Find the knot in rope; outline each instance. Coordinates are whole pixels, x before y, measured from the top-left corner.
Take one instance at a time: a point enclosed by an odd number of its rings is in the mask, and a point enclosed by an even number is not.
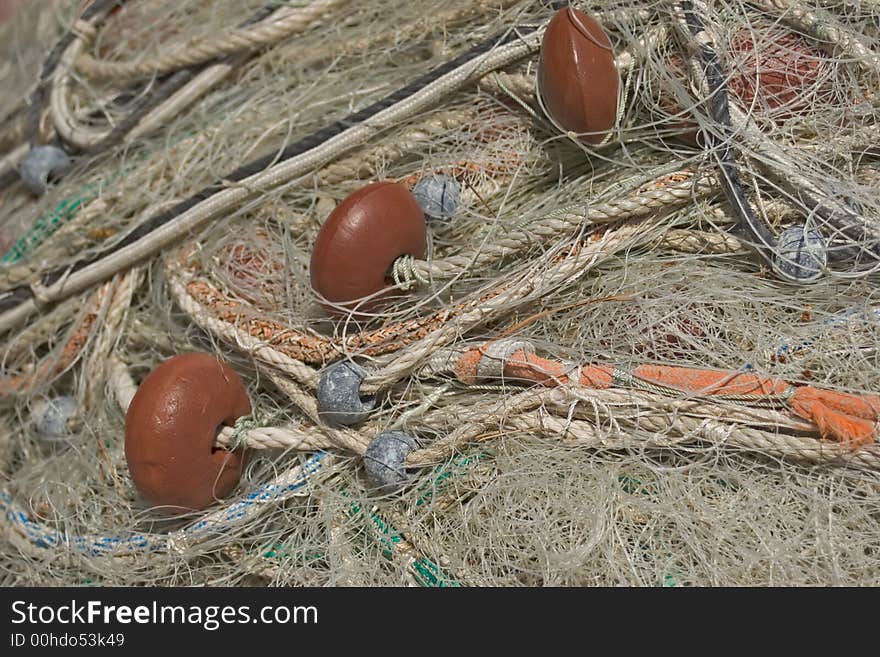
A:
[[[412,289],[417,284],[426,285],[430,282],[419,270],[416,264],[416,260],[411,254],[405,254],[400,256],[394,261],[391,272],[393,280],[396,286],[405,291]]]
[[[229,440],[230,444],[230,451],[235,451],[242,447],[246,446],[246,442],[247,434],[262,425],[255,412],[251,414],[239,417],[235,422],[233,426],[233,430]]]
[[[90,42],[96,38],[97,34],[97,27],[89,21],[81,19],[78,19],[74,24],[71,31],[80,39],[86,42]]]

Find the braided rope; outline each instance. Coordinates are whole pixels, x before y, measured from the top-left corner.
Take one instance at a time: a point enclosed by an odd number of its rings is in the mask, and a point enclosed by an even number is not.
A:
[[[80,358],[86,345],[93,335],[99,325],[99,319],[112,299],[116,284],[112,282],[103,285],[90,295],[81,314],[69,332],[69,336],[58,352],[44,359],[31,369],[20,374],[6,377],[0,379],[0,398],[18,395],[28,392],[65,372]]]
[[[396,287],[404,291],[411,290],[416,284],[427,285],[430,283],[430,279],[421,273],[416,266],[416,260],[411,254],[405,254],[395,259],[391,269],[392,277]]]
[[[585,224],[606,224],[621,220],[633,220],[648,216],[657,217],[669,212],[695,199],[708,195],[717,189],[716,177],[708,174],[697,174],[688,169],[670,174],[666,174],[626,196],[595,204],[586,203],[557,209],[534,222],[529,222],[527,229],[507,231],[477,248],[465,249],[461,253],[426,262],[416,261],[415,266],[416,273],[423,279],[455,277],[466,271],[491,264],[506,257],[515,256],[523,250],[535,246],[537,240],[557,239],[563,235],[570,234],[583,228]]]
[[[596,389],[573,385],[566,385],[548,390],[528,390],[505,400],[497,412],[487,414],[483,412],[469,416],[459,429],[425,448],[411,452],[405,461],[408,467],[424,467],[448,460],[474,442],[498,438],[498,426],[536,432],[592,447],[601,446],[617,449],[636,446],[667,447],[695,434],[716,444],[741,447],[781,457],[816,463],[829,463],[873,470],[880,469],[880,443],[869,444],[855,451],[840,444],[818,440],[812,426],[789,415],[768,409],[747,408],[714,401],[673,398],[653,390]],[[624,419],[634,422],[637,427],[655,434],[646,442],[628,430],[618,429],[614,433],[600,432],[596,424],[599,419],[595,409],[601,408],[614,419],[614,426]],[[573,403],[595,421],[585,421],[582,413],[575,410]],[[547,415],[547,411],[567,419],[563,421]],[[670,431],[678,432],[679,436],[668,435]],[[812,434],[799,435],[791,431]]]
[[[74,271],[50,276],[51,284],[32,283],[29,298],[18,302],[0,316],[0,331],[7,330],[39,309],[34,297],[39,293],[43,303],[60,301],[105,279],[135,262],[145,259],[261,190],[275,187],[304,174],[365,141],[388,125],[394,125],[425,109],[455,90],[534,51],[543,31],[539,29],[510,44],[492,49],[465,62],[399,101],[295,156],[240,180],[235,186],[223,189],[193,204],[184,202],[186,209],[139,238],[135,238],[93,261],[87,261],[74,266]]]
[[[401,322],[385,327],[348,336],[342,342],[301,332],[282,324],[253,317],[242,303],[231,302],[204,281],[184,282],[181,268],[170,267],[166,270],[173,295],[178,303],[199,326],[240,346],[256,357],[292,375],[305,386],[315,388],[315,373],[303,363],[324,364],[353,351],[373,356],[394,351],[399,353],[393,362],[371,373],[362,383],[362,394],[371,394],[400,380],[463,332],[504,312],[581,275],[603,258],[617,251],[634,238],[647,239],[651,234],[651,226],[658,225],[656,219],[648,225],[642,220],[610,230],[590,244],[579,248],[561,258],[551,255],[544,258],[549,263],[533,271],[514,284],[506,284],[488,293],[477,293],[452,307],[423,318]]]
[[[101,319],[97,337],[83,366],[86,390],[85,399],[87,406],[91,406],[91,401],[97,397],[98,386],[103,386],[105,381],[105,373],[110,356],[125,327],[127,317],[133,297],[143,279],[142,268],[135,268],[120,277],[115,284],[107,310]]]
[[[694,434],[714,443],[744,446],[766,444],[775,438],[777,446],[762,450],[772,454],[788,455],[789,451],[797,458],[800,453],[809,454],[804,459],[819,462],[836,459],[850,460],[850,451],[833,456],[834,449],[822,451],[823,444],[813,438],[781,434],[781,440],[772,432],[750,427],[736,427],[705,418],[680,417],[676,414],[672,424],[662,422],[662,418],[647,417],[644,424],[638,424],[642,428],[651,427],[651,422],[656,422],[657,431],[666,431],[671,427],[678,429],[685,435]],[[585,441],[587,436],[599,437],[593,424],[577,419],[564,423],[554,417],[546,418],[536,412],[523,411],[520,415],[509,416],[502,414],[497,415],[507,426],[518,427],[541,421],[541,427],[550,427],[549,433],[564,434],[568,432],[580,433]],[[311,449],[313,444],[304,442],[309,438],[306,432],[297,433],[296,428],[264,429],[253,428],[247,432],[248,445],[260,448],[289,447]],[[721,239],[700,244],[688,243],[693,248],[712,248],[714,244],[720,249],[728,248],[731,244],[742,247],[736,239],[720,237]],[[343,446],[349,449],[355,444],[354,452],[361,446],[363,441],[355,441],[351,437],[334,441],[328,440],[322,445]],[[233,447],[237,437],[235,428],[226,428],[221,433],[221,440],[225,440]],[[877,453],[870,452],[860,463],[872,463],[871,467],[876,467]],[[694,231],[677,231],[679,239],[694,235]],[[572,213],[571,225],[576,225],[584,219]],[[460,445],[480,437],[472,435],[471,439],[460,438]],[[300,390],[291,398],[301,400],[305,399]],[[657,444],[670,444],[662,442],[666,438],[657,436]],[[304,381],[310,377],[303,369],[301,376]],[[229,333],[238,341],[241,332]],[[266,354],[279,353],[267,347]],[[185,287],[178,286],[177,292],[186,291]],[[124,397],[128,390],[121,390],[120,395]],[[302,402],[307,408],[312,409],[306,402]],[[799,445],[797,441],[803,442],[807,446]],[[224,322],[217,322],[221,329]],[[672,235],[675,231],[670,231],[665,235]],[[260,437],[256,436],[259,431],[263,431]],[[523,231],[527,236],[532,233]],[[784,449],[779,447],[784,442]]]
[[[286,394],[307,416],[315,425],[315,431],[319,431],[337,447],[359,456],[363,456],[371,440],[353,429],[332,429],[322,424],[319,415],[316,399],[290,380],[281,377],[269,370],[265,370],[266,374],[280,390]]]
[[[727,449],[736,448],[793,461],[826,465],[833,465],[872,471],[880,470],[880,450],[875,446],[868,446],[856,452],[806,436],[801,436],[752,427],[725,423],[709,418],[677,417],[670,422],[666,418],[650,416],[640,418],[639,427],[644,430],[657,432],[652,436],[642,439],[629,434],[612,435],[598,430],[594,423],[581,420],[566,420],[538,412],[508,418],[505,424],[513,430],[525,431],[589,448],[627,449],[654,448],[666,448],[696,439]],[[680,432],[679,437],[667,434],[670,429]]]
[[[439,328],[401,351],[393,362],[369,374],[361,384],[361,394],[371,394],[409,375],[427,361],[438,351],[475,327],[551,290],[577,279],[605,259],[636,240],[643,239],[656,227],[657,221],[642,220],[610,229],[590,243],[574,249],[563,257],[546,256],[527,273],[515,282],[487,296],[473,300],[456,313],[455,320],[446,322]]]
[[[50,111],[56,131],[63,140],[81,149],[102,150],[119,139],[128,142],[149,132],[192,103],[222,80],[246,58],[240,55],[210,67],[196,75],[182,66],[169,69],[178,71],[170,79],[162,83],[149,102],[121,123],[108,129],[94,128],[80,123],[74,116],[67,103],[72,71],[87,42],[95,38],[96,29],[90,22],[78,21],[77,35],[64,52],[53,77],[50,99]],[[275,15],[283,14],[286,10],[276,10]]]
[[[694,63],[691,67],[705,95],[709,98],[714,117],[723,128],[729,127],[746,142],[749,150],[762,156],[758,160],[759,166],[768,170],[783,184],[795,190],[794,198],[806,203],[844,234],[859,242],[866,238],[873,242],[872,251],[880,250],[880,229],[846,204],[832,196],[800,173],[797,164],[784,150],[765,135],[735,103],[729,102],[713,46],[715,39],[710,27],[699,20],[693,10],[682,8],[691,6],[708,16],[708,8],[699,0],[686,0],[676,6],[677,30],[691,47],[699,51],[706,67],[706,72]],[[741,217],[742,228],[748,228],[759,244],[772,251],[775,247],[775,241],[766,228],[756,217],[739,182],[734,152],[728,139],[724,139],[718,157],[723,176],[721,180],[732,205]],[[828,254],[839,259],[851,255],[852,249],[842,249]],[[863,276],[868,272],[860,271],[849,275]],[[847,275],[836,271],[837,276]],[[880,268],[880,262],[872,268]]]
[[[135,79],[159,75],[183,68],[190,67],[243,51],[254,51],[276,43],[308,27],[342,5],[347,0],[312,0],[307,6],[300,8],[283,8],[268,18],[252,26],[231,30],[218,37],[192,41],[179,47],[171,48],[156,56],[138,61],[113,62],[97,59],[86,53],[77,53],[75,60],[76,70],[89,77],[99,79]]]
[[[185,284],[180,274],[171,266],[165,270],[169,280],[169,287],[175,301],[196,324],[208,332],[236,345],[239,349],[293,377],[300,384],[312,389],[316,388],[318,380],[317,373],[305,363],[310,361],[293,357],[250,334],[240,329],[234,324],[220,319],[192,295],[192,288]]]
[[[322,364],[359,349],[367,355],[378,355],[427,338],[434,331],[455,318],[464,310],[474,303],[466,302],[421,320],[411,320],[370,332],[363,332],[347,337],[343,343],[300,332],[287,326],[249,316],[244,310],[243,304],[231,302],[205,281],[184,283],[181,267],[170,267],[166,270],[174,299],[201,328],[236,344],[259,359],[293,376],[302,384],[312,388],[316,385],[314,372],[304,366],[304,362]],[[702,193],[711,187],[711,178],[697,178],[690,172],[678,172],[652,181],[630,196],[600,204],[589,209],[588,216],[610,221],[618,216],[655,214],[666,205],[680,204],[696,193]],[[561,233],[572,230],[576,221],[584,220],[567,209],[552,213],[551,218],[530,226],[530,230],[546,237],[559,237],[551,231],[552,226]],[[715,240],[738,251],[736,240]],[[367,391],[375,391],[372,386],[385,385],[372,380],[365,383]],[[692,236],[689,243],[692,248],[706,246]],[[384,378],[385,384],[397,382],[401,374],[392,379]],[[479,304],[485,303],[492,294],[480,296]],[[682,245],[684,241],[679,233],[677,244]],[[499,304],[509,303],[505,295]],[[407,360],[407,369],[413,366],[413,361]],[[446,271],[457,274],[465,269]],[[431,261],[431,267],[437,266],[438,261]],[[397,270],[398,284],[402,273]],[[444,270],[441,264],[435,271]],[[492,255],[499,257],[497,249]]]
[[[244,416],[236,422],[235,426],[224,426],[218,433],[215,444],[219,447],[232,450],[242,446],[253,449],[290,449],[302,451],[311,451],[322,450],[336,446],[334,442],[322,436],[320,432],[300,424],[281,427],[273,427],[261,426],[262,422],[253,416]],[[137,385],[124,362],[116,356],[112,356],[108,359],[107,374],[110,389],[122,412],[126,412],[137,390]]]
[[[333,442],[322,437],[313,430],[301,425],[288,425],[281,427],[270,427],[253,424],[243,427],[240,433],[236,435],[236,429],[232,427],[224,427],[219,433],[216,440],[216,445],[225,449],[234,450],[240,445],[251,449],[278,449],[302,451],[316,451],[328,449],[336,446]]]
[[[727,233],[702,231],[683,229],[671,229],[664,234],[658,246],[672,249],[680,252],[691,253],[708,253],[720,255],[738,253],[743,251],[745,247],[741,241]]]
[[[118,199],[143,193],[141,177],[121,176],[113,188],[102,191],[101,195],[88,201],[77,202],[76,212],[72,218],[66,218],[70,211],[65,212],[64,223],[53,233],[39,231],[40,241],[50,234],[55,236],[51,243],[33,254],[28,261],[0,269],[0,286],[8,287],[17,285],[38,273],[44,261],[58,260],[77,255],[94,245],[83,228],[97,218],[109,213]],[[382,164],[396,161],[411,152],[419,141],[474,122],[475,113],[467,109],[436,112],[424,120],[405,130],[390,143],[377,145],[365,153],[360,153],[329,164],[316,172],[316,182],[321,185],[373,176]],[[196,135],[178,141],[146,164],[141,171],[142,177],[151,180],[155,186],[167,181],[174,173],[167,168],[166,156],[173,159],[175,155],[197,149],[209,142],[221,131],[233,131],[244,123],[256,121],[253,116],[245,115],[233,118],[230,125],[213,127]],[[28,250],[40,247],[28,239]],[[131,140],[140,134],[137,127],[130,134]],[[143,214],[149,216],[158,209],[147,209]]]
[[[876,245],[880,240],[880,228],[873,222],[857,213],[846,204],[818,188],[816,184],[798,172],[799,168],[786,154],[784,149],[767,138],[749,119],[741,109],[731,103],[730,108],[731,123],[738,135],[743,138],[747,146],[764,156],[756,163],[774,174],[781,181],[799,191],[797,197],[811,205],[843,233],[859,241],[867,238]]]
[[[114,355],[110,357],[108,361],[107,374],[109,387],[115,399],[121,410],[125,413],[130,405],[133,398],[137,390],[137,386],[126,365],[121,359]]]
[[[262,513],[290,498],[310,495],[309,480],[319,474],[332,472],[335,458],[320,451],[302,463],[292,466],[269,482],[261,485],[236,500],[169,534],[131,532],[121,536],[72,536],[66,532],[56,531],[44,523],[34,520],[16,504],[8,492],[0,489],[0,510],[6,521],[0,528],[10,538],[25,539],[18,544],[39,558],[42,550],[51,549],[68,550],[92,556],[121,557],[134,553],[153,552],[181,552],[191,550],[212,537],[226,533],[251,521]]]
[[[71,80],[70,71],[76,58],[84,50],[84,44],[83,38],[79,37],[74,39],[62,56],[51,85],[49,102],[50,106],[50,112],[55,130],[59,136],[66,141],[82,148],[86,148],[98,143],[107,136],[107,132],[103,129],[86,125],[77,121],[68,106],[66,100],[69,95]]]

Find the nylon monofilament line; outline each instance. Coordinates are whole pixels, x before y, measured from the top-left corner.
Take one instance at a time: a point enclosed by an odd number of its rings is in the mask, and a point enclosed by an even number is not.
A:
[[[202,44],[190,49],[190,56],[173,57],[151,70],[154,75],[167,74],[140,99],[124,118],[105,130],[93,128],[78,119],[66,104],[73,69],[90,62],[93,68],[98,64],[81,53],[87,41],[94,40],[98,24],[107,17],[108,13],[123,6],[123,2],[95,3],[89,6],[75,25],[54,47],[44,63],[39,83],[28,104],[28,134],[31,150],[18,165],[25,184],[35,193],[43,193],[46,182],[33,181],[34,174],[29,170],[49,167],[36,177],[50,173],[57,177],[72,165],[68,162],[43,162],[40,155],[58,147],[50,145],[41,146],[41,128],[47,94],[50,101],[50,113],[57,138],[68,154],[89,158],[101,154],[123,140],[130,140],[148,132],[205,93],[245,60],[247,52],[272,44],[302,29],[315,19],[339,4],[342,0],[326,0],[314,3],[304,10],[280,9],[273,3],[265,6],[239,26],[234,38],[221,47]],[[131,96],[138,88],[134,87],[116,96],[113,103]],[[11,169],[3,179],[0,188],[16,179]],[[205,62],[227,55],[220,63],[208,67]],[[128,79],[118,70],[111,77],[118,81]]]
[[[730,105],[723,71],[713,45],[713,38],[694,9],[694,2],[679,3],[679,18],[695,43],[703,66],[699,73],[701,85],[708,93],[712,116],[720,133],[709,138],[720,142],[720,152],[716,154],[722,174],[720,178],[729,202],[740,217],[739,231],[753,240],[760,254],[770,262],[780,276],[792,282],[810,282],[822,275],[826,259],[856,259],[861,255],[851,247],[833,247],[826,256],[826,246],[819,235],[816,239],[814,260],[809,269],[781,254],[777,241],[752,209],[739,178],[735,152],[731,144],[731,115],[735,115],[737,127],[746,131],[746,120],[740,111]],[[801,182],[798,191],[798,198],[806,200],[814,212],[820,213],[837,228],[856,240],[864,239],[872,230],[849,208],[836,204],[829,204],[811,184]],[[803,250],[805,238],[798,234],[798,250]],[[869,242],[864,249],[875,251],[878,244]]]
[[[447,88],[455,88],[482,74],[516,59],[532,47],[526,39],[535,28],[509,29],[504,35],[484,41],[456,59],[432,71],[406,87],[343,120],[289,146],[277,155],[271,155],[245,165],[226,177],[230,183],[240,183],[235,187],[212,186],[190,197],[167,212],[152,218],[131,231],[111,247],[93,257],[47,273],[34,285],[0,293],[0,330],[7,330],[36,309],[75,293],[128,265],[155,252],[190,230],[209,220],[214,213],[246,197],[248,188],[277,184],[304,172],[306,167],[326,160],[367,136],[375,127],[389,120],[400,120],[435,98]]]
[[[814,6],[804,1],[691,4],[702,28],[692,32],[681,9],[647,3],[552,6],[524,0],[457,0],[418,6],[390,1],[283,3],[140,0],[78,29],[45,88],[39,137],[87,148],[115,130],[116,144],[48,179],[41,197],[16,184],[0,191],[1,287],[9,291],[0,369],[0,580],[10,585],[637,586],[873,584],[880,580],[880,561],[870,548],[880,531],[880,381],[872,226],[880,212],[880,169],[872,149],[877,113],[875,52],[880,52],[874,4]],[[22,72],[0,70],[22,99],[29,95],[50,50],[83,15],[69,0],[55,3],[42,21],[21,13],[10,43]],[[15,162],[27,133],[21,108],[8,101],[10,122],[0,130],[4,168]],[[743,221],[770,235],[764,248]]]

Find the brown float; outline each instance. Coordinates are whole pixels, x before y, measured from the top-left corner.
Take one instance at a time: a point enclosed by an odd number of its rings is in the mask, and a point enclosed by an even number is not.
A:
[[[374,309],[387,295],[377,294],[390,285],[388,274],[395,260],[402,255],[409,254],[416,258],[424,258],[426,253],[427,232],[424,214],[410,191],[402,185],[394,182],[381,182],[368,185],[351,194],[336,207],[320,230],[313,248],[310,269],[311,284],[315,291],[328,301],[365,312]],[[357,301],[371,295],[378,295],[368,300]]]
[[[126,416],[125,453],[133,481],[145,500],[168,514],[178,513],[181,509],[201,510],[229,494],[237,485],[246,460],[244,451],[229,452],[214,446],[216,433],[223,425],[233,425],[237,418],[250,413],[251,407],[244,384],[233,369],[213,356],[205,353],[188,353],[171,358],[160,365],[144,379],[131,402]]]
[[[619,78],[610,41],[598,21],[578,9],[564,8],[556,13],[549,23],[542,40],[538,72],[538,87],[545,108],[558,125],[564,129],[578,134],[580,140],[587,144],[601,143],[616,122]]]

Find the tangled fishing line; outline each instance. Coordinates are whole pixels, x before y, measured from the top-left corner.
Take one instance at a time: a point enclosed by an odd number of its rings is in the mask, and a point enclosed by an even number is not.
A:
[[[0,559],[3,584],[595,585],[876,584],[880,579],[880,324],[875,289],[880,261],[880,166],[877,161],[880,5],[870,0],[641,1],[580,3],[489,0],[427,3],[312,1],[51,0],[43,12],[22,11],[0,31],[0,77],[13,93],[0,103],[0,329],[5,330],[0,377]],[[155,444],[204,432],[203,470],[168,479],[155,474]],[[170,417],[167,428],[143,425],[170,389],[221,409],[204,427],[195,411]],[[566,59],[572,49],[592,53],[587,73]]]

